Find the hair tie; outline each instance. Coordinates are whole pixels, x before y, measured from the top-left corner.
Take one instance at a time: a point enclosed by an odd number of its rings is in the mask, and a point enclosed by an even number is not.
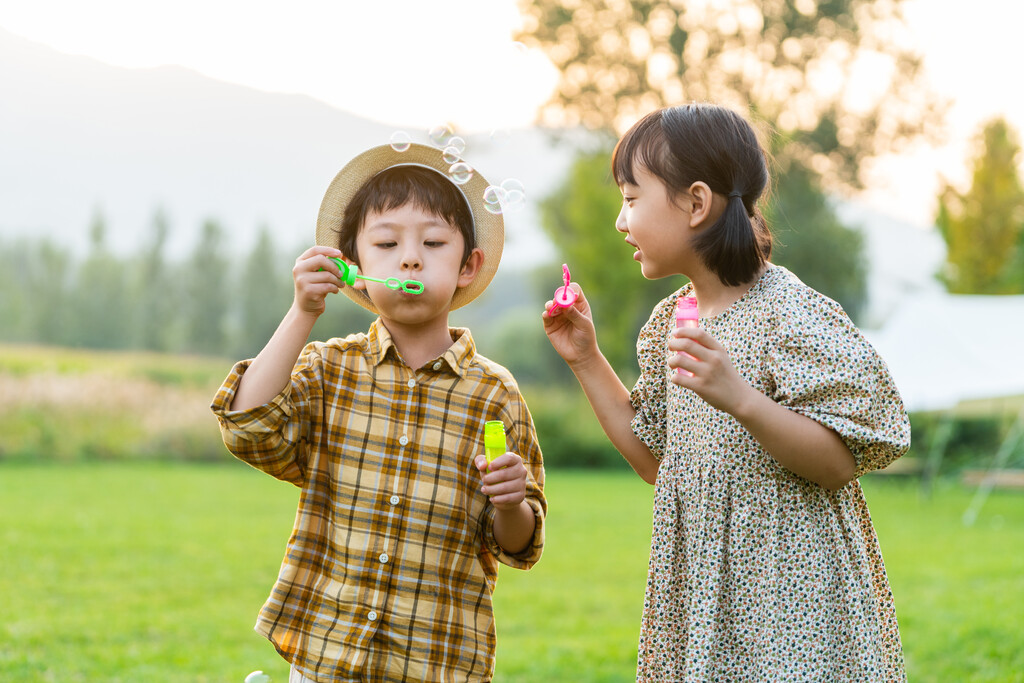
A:
[[[736,198],[741,198],[742,200],[742,193],[736,190],[734,190],[727,195],[730,199],[735,197]]]

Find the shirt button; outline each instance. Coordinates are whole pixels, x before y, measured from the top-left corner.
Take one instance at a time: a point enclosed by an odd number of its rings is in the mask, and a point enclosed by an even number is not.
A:
[[[393,505],[397,505],[399,502],[399,496],[395,495],[392,495],[389,500],[390,504]]]
[[[399,443],[403,446],[407,445],[409,441],[408,437],[403,435],[399,440]]]
[[[389,555],[386,553],[381,553],[378,558],[380,562],[380,563],[385,564],[390,560]]]
[[[379,614],[375,611],[371,610],[368,614],[367,616],[368,620],[372,622],[377,620]]]
[[[410,388],[414,388],[416,385],[416,380],[414,379],[409,379],[406,385]]]
[[[434,371],[440,370],[442,365],[441,361],[438,361],[434,363],[432,367]]]

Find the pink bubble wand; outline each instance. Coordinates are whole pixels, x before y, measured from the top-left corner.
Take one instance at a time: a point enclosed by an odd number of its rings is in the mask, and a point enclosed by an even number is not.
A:
[[[571,279],[570,271],[566,263],[562,265],[564,285],[556,290],[553,296],[552,304],[547,310],[548,314],[557,309],[562,308],[568,308],[572,306],[578,298],[578,294],[569,287]]]

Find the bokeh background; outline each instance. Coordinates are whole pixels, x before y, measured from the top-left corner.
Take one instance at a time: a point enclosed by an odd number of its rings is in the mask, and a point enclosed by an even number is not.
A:
[[[632,681],[650,531],[650,489],[635,477],[604,438],[576,384],[543,335],[538,315],[568,263],[593,304],[603,348],[628,386],[635,379],[634,338],[654,304],[683,281],[643,281],[613,225],[621,198],[609,175],[609,156],[617,135],[655,106],[710,100],[736,108],[755,120],[772,155],[775,185],[764,206],[778,241],[774,259],[841,304],[888,360],[912,416],[914,445],[906,457],[864,481],[896,598],[911,681],[1024,681],[1024,494],[1024,366],[1017,358],[1024,333],[1024,195],[1020,175],[1024,96],[1014,84],[1024,6],[992,0],[961,4],[945,0],[705,0],[642,2],[619,0],[389,0],[375,3],[37,1],[0,3],[0,604],[0,679],[23,681],[240,681],[253,669],[286,681],[286,667],[250,627],[276,572],[295,506],[296,490],[253,472],[226,454],[207,404],[233,361],[259,352],[291,301],[290,263],[311,243],[320,198],[337,170],[362,149],[401,138],[449,148],[497,187],[505,186],[506,248],[497,278],[484,296],[453,315],[453,323],[470,326],[482,352],[513,370],[532,409],[548,465],[551,526],[545,559],[529,574],[505,570],[496,595],[500,681]],[[320,339],[366,329],[367,314],[339,296],[312,333]]]

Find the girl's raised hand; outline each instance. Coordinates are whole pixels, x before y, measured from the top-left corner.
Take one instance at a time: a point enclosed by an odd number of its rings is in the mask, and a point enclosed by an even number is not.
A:
[[[329,258],[342,256],[340,250],[324,246],[315,246],[308,249],[296,259],[292,272],[294,283],[294,306],[302,312],[318,316],[326,309],[326,295],[340,291],[341,284],[339,267]]]
[[[753,389],[736,371],[725,348],[712,336],[703,329],[695,328],[676,328],[669,339],[668,346],[670,353],[668,365],[671,370],[670,380],[677,385],[692,390],[713,407],[735,416],[739,410],[742,403]],[[677,368],[687,371],[693,375],[673,371]]]
[[[554,349],[570,365],[580,360],[593,356],[597,349],[596,333],[592,317],[592,311],[580,286],[574,282],[569,285],[577,294],[577,300],[568,308],[552,307],[552,299],[546,302],[542,319],[545,331]]]

